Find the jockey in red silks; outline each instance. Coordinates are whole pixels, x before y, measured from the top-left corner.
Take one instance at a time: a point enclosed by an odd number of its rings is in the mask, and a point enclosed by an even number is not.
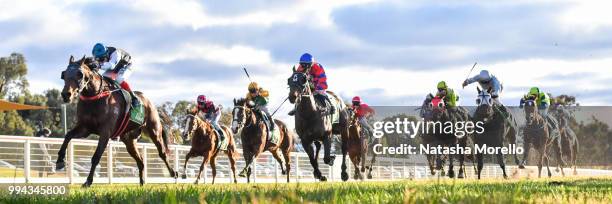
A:
[[[139,105],[140,103],[138,99],[130,87],[126,80],[131,76],[132,72],[131,66],[132,62],[131,56],[124,50],[113,47],[107,47],[100,43],[94,45],[92,50],[92,54],[98,63],[101,70],[105,70],[103,76],[117,81],[124,90],[129,91],[132,97],[132,106],[135,107]]]
[[[308,53],[304,53],[300,58],[298,67],[295,71],[305,73],[310,76],[309,77],[314,88],[315,94],[315,98],[323,105],[323,109],[320,111],[324,114],[331,114],[335,111],[333,105],[326,92],[327,88],[328,88],[327,79],[323,66],[319,63],[314,61],[314,59],[312,55]],[[289,115],[293,115],[295,113],[295,109],[289,112]]]
[[[219,124],[220,119],[222,114],[221,113],[222,108],[219,104],[219,106],[215,106],[214,102],[210,100],[207,100],[206,96],[204,95],[199,95],[197,99],[197,106],[198,114],[202,113],[204,117],[203,118],[209,122],[214,128],[220,136],[220,141],[224,140],[224,135],[222,130]]]
[[[365,103],[362,103],[361,99],[359,96],[355,96],[352,100],[352,108],[355,114],[355,117],[358,117],[359,122],[363,128],[364,127],[371,135],[373,132],[373,127],[368,124],[367,119],[375,114],[375,111]]]

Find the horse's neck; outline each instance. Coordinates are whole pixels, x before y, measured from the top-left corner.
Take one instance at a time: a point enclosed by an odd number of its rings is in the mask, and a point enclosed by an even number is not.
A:
[[[314,97],[312,93],[311,93],[307,96],[299,96],[302,97],[300,102],[298,106],[296,111],[298,111],[307,114],[313,114],[317,112],[316,101],[315,103]]]
[[[108,90],[108,85],[106,81],[98,74],[93,71],[89,71],[88,75],[90,79],[81,93],[81,95],[86,96],[94,96],[106,90]]]
[[[256,127],[257,125],[257,118],[255,112],[251,111],[250,111],[247,118],[245,125],[245,127]]]

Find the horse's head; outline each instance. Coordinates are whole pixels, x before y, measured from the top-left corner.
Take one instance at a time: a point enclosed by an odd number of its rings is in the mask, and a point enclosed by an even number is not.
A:
[[[530,125],[534,123],[536,120],[537,115],[538,117],[538,112],[535,100],[531,98],[530,98],[526,100],[525,99],[523,107],[525,115],[526,124]]]
[[[66,103],[70,102],[73,97],[79,94],[86,88],[88,84],[94,77],[94,72],[88,67],[91,63],[92,59],[84,56],[79,60],[75,61],[73,56],[71,56],[66,70],[61,72],[61,79],[64,80],[64,87],[61,94],[64,102]]]
[[[427,95],[420,108],[419,108],[420,110],[419,115],[426,120],[431,120],[432,114],[433,105],[431,102],[434,97],[431,93]]]
[[[299,95],[300,96],[308,87],[308,79],[306,74],[299,72],[294,71],[294,72],[290,78],[288,78],[288,82],[287,83],[290,89],[288,98],[289,98],[290,103],[295,103]]]
[[[231,128],[234,134],[238,134],[239,130],[243,128],[249,119],[249,115],[252,116],[252,112],[251,108],[247,102],[247,100],[243,98],[240,99],[236,100],[235,98],[234,101],[234,107],[232,111],[232,123]],[[251,121],[253,118],[251,117]]]
[[[477,107],[475,113],[476,118],[480,118],[486,121],[494,115],[493,105],[493,100],[491,96],[491,88],[485,91],[477,87],[478,95],[477,99],[476,100]]]
[[[183,141],[189,141],[199,126],[199,123],[202,122],[197,116],[197,112],[192,110],[188,110],[183,122],[184,126],[184,128],[182,132],[182,135]]]

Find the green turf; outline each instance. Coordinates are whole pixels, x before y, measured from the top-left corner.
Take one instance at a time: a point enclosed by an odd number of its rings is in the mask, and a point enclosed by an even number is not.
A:
[[[202,184],[198,185],[188,184],[148,184],[143,187],[135,185],[113,185],[97,184],[87,190],[73,185],[68,196],[56,197],[0,197],[0,203],[151,203],[301,203],[308,202],[323,203],[590,203],[612,203],[612,177],[600,177],[598,178],[569,178],[510,180],[448,180],[438,181],[434,180],[379,182],[320,183],[284,184]]]

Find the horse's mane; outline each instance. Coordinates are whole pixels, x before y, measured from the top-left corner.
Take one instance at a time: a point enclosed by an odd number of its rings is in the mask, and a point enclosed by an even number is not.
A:
[[[235,104],[239,106],[244,106],[246,104],[247,100],[246,98],[238,98],[240,99],[235,99]]]

